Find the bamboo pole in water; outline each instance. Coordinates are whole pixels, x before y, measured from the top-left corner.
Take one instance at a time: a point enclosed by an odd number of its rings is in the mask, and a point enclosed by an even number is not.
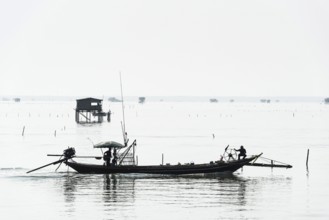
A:
[[[308,165],[309,155],[309,150],[308,148],[307,152],[306,165],[308,169]]]
[[[24,136],[25,128],[25,126],[23,126],[22,136]]]

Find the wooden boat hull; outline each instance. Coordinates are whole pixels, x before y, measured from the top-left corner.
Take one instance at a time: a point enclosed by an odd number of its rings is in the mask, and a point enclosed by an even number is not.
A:
[[[232,173],[239,169],[245,165],[256,159],[259,156],[254,156],[242,160],[238,160],[227,162],[214,163],[204,164],[200,164],[176,165],[163,165],[141,166],[134,166],[130,165],[120,166],[111,166],[99,165],[91,164],[79,163],[72,161],[67,161],[64,163],[79,173],[92,174],[104,174],[127,173],[154,174],[174,174],[178,175],[185,174],[189,174],[216,173],[227,172]]]

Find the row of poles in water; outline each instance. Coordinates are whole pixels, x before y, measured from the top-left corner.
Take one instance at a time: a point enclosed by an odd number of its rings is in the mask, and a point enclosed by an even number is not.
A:
[[[24,136],[25,136],[25,127],[24,125],[22,131],[21,135]],[[54,131],[54,135],[56,138],[57,134],[57,130]],[[62,130],[65,130],[66,129],[65,125]]]

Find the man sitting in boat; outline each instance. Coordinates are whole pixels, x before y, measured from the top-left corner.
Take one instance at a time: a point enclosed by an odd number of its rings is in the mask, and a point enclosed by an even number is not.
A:
[[[238,160],[240,160],[240,157],[244,157],[241,159],[245,159],[246,157],[246,149],[242,146],[241,145],[240,149],[236,150],[238,149],[234,149],[235,151],[239,151]]]
[[[108,150],[104,152],[103,158],[105,162],[106,167],[107,166],[110,166],[111,164],[111,156],[112,158],[111,148],[108,148]]]

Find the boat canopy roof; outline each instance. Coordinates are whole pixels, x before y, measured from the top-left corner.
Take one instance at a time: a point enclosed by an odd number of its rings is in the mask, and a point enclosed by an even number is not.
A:
[[[101,142],[95,145],[94,144],[94,148],[115,148],[120,149],[125,147],[127,147],[122,144],[114,141],[107,141],[105,142]]]

